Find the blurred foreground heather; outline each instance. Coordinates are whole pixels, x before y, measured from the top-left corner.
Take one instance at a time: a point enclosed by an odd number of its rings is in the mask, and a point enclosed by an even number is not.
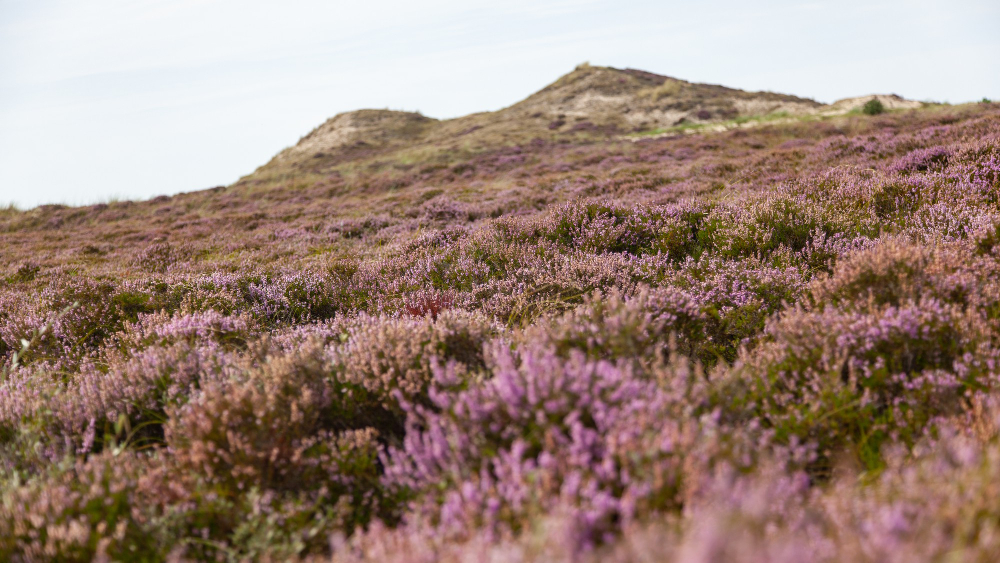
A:
[[[255,174],[232,186],[133,203],[0,212],[0,560],[104,560],[527,561],[995,561],[1000,552],[1000,108],[986,103],[778,123],[722,132],[625,138],[586,128],[464,152],[352,154]]]

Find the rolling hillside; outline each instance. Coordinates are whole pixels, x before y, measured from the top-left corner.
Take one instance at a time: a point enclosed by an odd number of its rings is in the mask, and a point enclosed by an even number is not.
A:
[[[994,560],[1000,531],[996,492],[1000,461],[1000,105],[988,102],[955,106],[917,103],[889,95],[865,96],[825,105],[792,96],[697,84],[641,71],[582,66],[509,109],[445,120],[381,109],[338,114],[235,184],[143,201],[0,211],[0,560],[283,561],[837,561]]]

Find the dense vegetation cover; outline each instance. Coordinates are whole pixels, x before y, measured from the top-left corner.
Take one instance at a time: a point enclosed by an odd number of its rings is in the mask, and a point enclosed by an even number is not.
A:
[[[985,104],[806,119],[712,132],[638,135],[571,127],[521,143],[380,151],[362,145],[264,169],[232,186],[148,201],[0,211],[0,560],[287,559],[409,561],[834,561],[993,560],[1000,551],[1000,400],[1000,106]]]

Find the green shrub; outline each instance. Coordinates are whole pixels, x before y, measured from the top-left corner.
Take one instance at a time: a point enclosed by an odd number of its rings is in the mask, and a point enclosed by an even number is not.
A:
[[[886,109],[880,100],[873,98],[865,103],[862,108],[862,112],[866,115],[876,115],[884,113]]]

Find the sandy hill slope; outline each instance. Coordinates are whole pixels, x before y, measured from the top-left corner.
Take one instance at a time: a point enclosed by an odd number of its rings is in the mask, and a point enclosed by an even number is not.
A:
[[[871,95],[847,98],[842,99],[820,109],[820,113],[827,115],[833,115],[840,114],[861,109],[866,103],[874,99],[879,101],[886,110],[916,109],[922,107],[924,103],[917,101],[907,99],[895,94],[874,94]]]
[[[423,138],[439,121],[416,113],[386,110],[365,109],[340,114],[328,120],[304,137],[294,146],[282,152],[274,159],[279,162],[293,161],[304,158],[324,158],[331,152],[350,155],[352,151],[362,151],[367,148],[392,146],[417,141]]]

